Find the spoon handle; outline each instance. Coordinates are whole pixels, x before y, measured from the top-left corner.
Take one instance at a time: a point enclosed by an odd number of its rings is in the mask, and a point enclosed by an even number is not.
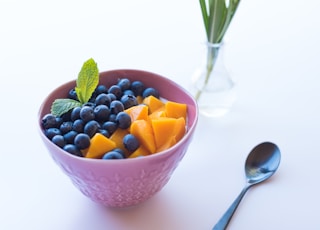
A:
[[[241,192],[228,209],[220,219],[217,223],[212,229],[213,230],[225,230],[231,219],[234,213],[241,201],[248,189],[250,188],[250,183],[243,188]]]

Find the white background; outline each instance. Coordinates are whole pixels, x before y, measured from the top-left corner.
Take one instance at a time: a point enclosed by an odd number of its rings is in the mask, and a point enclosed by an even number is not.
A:
[[[142,0],[102,1],[94,0],[46,1],[0,0],[0,122],[1,138],[0,165],[0,229],[34,229],[85,230],[89,229],[144,230],[200,230],[211,229],[241,190],[244,184],[244,173],[243,164],[248,153],[258,142],[271,141],[278,145],[282,153],[282,160],[278,171],[270,180],[251,189],[244,198],[230,224],[228,229],[310,229],[320,229],[319,217],[320,209],[319,187],[320,95],[320,30],[319,1],[315,0],[249,0],[241,2],[236,15],[226,35],[225,63],[237,82],[238,90],[237,100],[229,114],[217,119],[200,117],[196,134],[187,154],[164,189],[149,201],[133,209],[117,210],[101,207],[83,196],[53,162],[40,139],[37,128],[37,112],[42,101],[47,94],[62,83],[76,78],[84,61],[92,57],[98,64],[100,71],[122,68],[143,69],[165,75],[188,89],[193,71],[199,66],[204,55],[205,34],[198,0],[171,0],[153,1]]]

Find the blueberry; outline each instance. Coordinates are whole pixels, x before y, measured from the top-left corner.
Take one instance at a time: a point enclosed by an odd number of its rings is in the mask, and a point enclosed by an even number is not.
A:
[[[146,88],[143,92],[142,96],[144,97],[142,98],[145,98],[152,95],[153,96],[157,98],[161,97],[160,96],[159,93],[155,88],[149,87],[150,88]]]
[[[74,88],[72,89],[68,92],[68,97],[69,99],[78,100],[78,99],[75,89]]]
[[[98,105],[110,105],[111,99],[109,95],[105,93],[102,93],[98,95],[95,100],[95,104]]]
[[[80,118],[80,115],[81,107],[74,107],[76,108],[72,109],[71,115],[70,119],[71,117],[71,121],[74,121]]]
[[[84,102],[83,106],[88,106],[94,108],[95,107],[95,103],[90,101],[85,103]]]
[[[109,138],[111,135],[107,130],[103,129],[100,129],[97,131],[106,137]]]
[[[120,153],[123,157],[124,159],[126,157],[125,153],[122,149],[118,148],[116,148],[111,151],[114,151]]]
[[[90,145],[90,138],[87,134],[81,133],[80,133],[76,135],[74,140],[74,144],[78,149],[82,150],[88,148]]]
[[[105,160],[120,159],[123,159],[123,155],[120,153],[115,151],[112,151],[108,152],[105,154],[103,154],[105,155],[101,158]]]
[[[120,99],[121,95],[122,97],[122,92],[121,88],[117,85],[113,85],[109,88],[108,93],[114,94],[117,99]]]
[[[110,102],[116,100],[117,99],[115,95],[111,93],[106,94],[109,96],[110,100]]]
[[[80,117],[84,122],[88,122],[89,121],[94,120],[94,112],[93,107],[86,105],[87,106],[83,106],[80,111]]]
[[[104,85],[98,85],[96,89],[95,90],[96,94],[98,95],[103,93],[107,93],[108,91],[107,87]]]
[[[74,121],[73,124],[72,129],[77,132],[79,133],[83,132],[85,123],[82,119],[78,119]]]
[[[121,89],[123,91],[124,91],[130,88],[131,84],[130,80],[126,78],[122,78],[121,80],[120,78],[117,84]]]
[[[133,81],[131,85],[131,89],[134,93],[135,96],[142,96],[142,94],[145,88],[144,84],[140,81]]]
[[[124,110],[124,106],[119,100],[115,100],[110,103],[110,107],[111,113],[116,114],[117,114],[122,111]]]
[[[60,117],[56,117],[56,121],[57,127],[61,127],[59,126],[63,123],[63,119]]]
[[[128,90],[123,91],[123,95],[128,95],[135,96],[134,92],[132,90],[128,89]]]
[[[116,123],[116,114],[110,114],[109,119],[109,121]]]
[[[76,131],[72,130],[73,131],[70,131],[67,133],[63,135],[65,140],[67,144],[72,144],[74,143],[74,139],[75,137],[78,133]]]
[[[51,114],[47,114],[43,116],[41,123],[42,123],[42,127],[45,129],[52,128],[56,128],[57,126],[57,121],[55,116]]]
[[[97,95],[96,96],[95,91],[91,96],[88,102],[86,103],[90,103],[95,104],[96,97]]]
[[[125,112],[119,112],[116,117],[116,121],[119,128],[124,129],[126,129],[130,127],[131,123],[131,119],[130,115],[129,115]]]
[[[63,122],[60,126],[60,130],[62,134],[64,134],[72,130],[73,128],[73,123],[70,121],[65,121],[67,122]]]
[[[102,104],[97,106],[94,109],[95,120],[99,121],[97,122],[102,122],[107,121],[110,114],[110,108],[109,110],[108,106]]]
[[[71,144],[68,144],[64,146],[63,149],[64,150],[72,154],[73,155],[81,157],[83,156],[82,153],[75,145]]]
[[[94,136],[95,132],[96,134],[100,128],[101,128],[99,123],[97,121],[93,120],[89,121],[89,122],[85,124],[84,129],[84,134],[85,132],[88,136],[89,135],[90,138]]]
[[[125,135],[123,139],[123,143],[125,147],[128,151],[133,152],[137,149],[139,148],[140,144],[138,140],[135,136],[131,134],[126,134],[128,135]]]
[[[52,138],[52,142],[61,148],[63,148],[66,144],[66,143],[63,136],[61,135],[56,135]]]
[[[59,129],[57,128],[49,128],[45,130],[45,134],[51,141],[52,139],[55,135],[61,135],[61,133]]]
[[[121,101],[124,107],[124,109],[127,109],[133,106],[138,105],[138,102],[135,96],[129,95],[124,95],[121,97]]]
[[[69,111],[61,115],[62,120],[65,121],[71,121],[71,114],[72,110],[69,110]]]
[[[109,132],[109,134],[113,134],[116,130],[117,129],[117,125],[116,122],[113,122],[109,120],[109,121],[104,122],[102,125],[102,129],[103,129]]]

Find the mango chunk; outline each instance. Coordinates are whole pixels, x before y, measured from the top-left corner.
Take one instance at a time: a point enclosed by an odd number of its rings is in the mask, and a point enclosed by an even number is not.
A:
[[[165,108],[163,105],[162,107],[158,109],[149,115],[149,118],[152,119],[156,119],[160,117],[166,117]]]
[[[88,158],[102,158],[103,155],[107,152],[115,148],[116,146],[115,142],[106,137],[102,134],[101,133],[97,133],[91,138],[89,147],[87,150],[85,157]]]
[[[126,109],[125,112],[131,117],[131,126],[127,129],[118,128],[109,138],[100,133],[96,133],[91,139],[90,147],[81,152],[88,158],[102,158],[104,154],[116,148],[119,148],[123,150],[125,154],[125,158],[132,158],[144,156],[163,151],[171,147],[181,140],[185,134],[186,130],[187,104],[185,104],[169,101],[164,102],[154,96],[150,96],[142,100],[141,98],[143,104],[139,104]],[[129,134],[129,133],[135,136],[139,140],[140,144],[139,148],[133,152],[128,151],[123,144],[123,139],[125,135]]]
[[[156,149],[154,137],[152,127],[149,121],[143,120],[135,120],[131,125],[130,129],[130,133],[134,135],[139,141],[150,153],[154,153]]]
[[[161,147],[165,142],[166,144],[167,139],[172,137],[173,130],[177,119],[173,118],[161,117],[163,118],[155,119],[151,120],[152,127],[153,129],[156,147],[157,148]]]
[[[185,132],[185,122],[184,118],[181,117],[176,119],[176,118],[163,117],[161,118],[151,120],[152,128],[153,128],[154,136],[156,147],[157,150],[161,149],[162,150],[169,146],[170,147],[177,142],[182,138]]]
[[[182,103],[179,103],[171,101],[167,101],[165,104],[165,112],[167,117],[178,118],[183,117],[186,121],[187,113],[187,105]]]
[[[177,143],[176,138],[173,136],[167,139],[167,140],[163,145],[156,149],[156,152],[160,152],[170,148],[171,147]]]
[[[165,105],[164,102],[157,98],[151,95],[152,96],[149,96],[145,98],[144,97],[143,104],[147,105],[149,109],[149,113],[152,113]]]
[[[142,119],[147,120],[148,118],[148,107],[145,105],[136,105],[138,106],[133,106],[125,110],[125,111],[131,118],[131,122],[135,122],[133,121],[138,120]]]
[[[131,154],[128,158],[135,158],[137,157],[150,155],[150,153],[143,145],[139,145],[141,146]]]
[[[115,148],[119,148],[123,150],[124,151],[126,156],[128,156],[130,154],[128,150],[125,147],[123,143],[123,137],[128,134],[129,134],[128,130],[119,128],[110,136],[110,140],[112,140],[115,144]]]
[[[186,122],[184,118],[181,117],[176,119],[176,123],[174,129],[174,131],[173,131],[176,141],[177,142],[181,140],[185,134],[186,132]]]
[[[138,102],[138,104],[142,104],[143,102],[143,97],[139,95],[139,96],[136,97],[136,98]]]

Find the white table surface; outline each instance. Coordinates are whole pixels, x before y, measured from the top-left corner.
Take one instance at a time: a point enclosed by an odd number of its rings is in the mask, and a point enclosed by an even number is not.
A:
[[[274,229],[320,229],[319,215],[320,209],[319,163],[320,159],[320,31],[319,0],[279,0],[242,1],[226,37],[226,66],[238,82],[238,97],[231,111],[223,117],[215,119],[200,117],[194,140],[187,153],[165,188],[147,202],[132,209],[120,210],[109,209],[95,204],[79,192],[51,159],[39,137],[37,129],[37,111],[46,94],[62,83],[76,78],[83,62],[91,57],[95,59],[101,71],[122,68],[142,69],[158,73],[170,78],[187,88],[193,71],[200,65],[204,50],[205,35],[198,1],[171,0],[153,1],[142,0],[102,1],[75,1],[0,0],[0,106],[1,149],[0,168],[0,229],[67,230],[200,230],[211,229],[239,193],[245,182],[243,165],[248,152],[257,144],[264,141],[271,141],[279,145],[282,155],[282,160],[278,171],[270,180],[249,190],[236,212],[228,229],[257,229],[261,230]]]

